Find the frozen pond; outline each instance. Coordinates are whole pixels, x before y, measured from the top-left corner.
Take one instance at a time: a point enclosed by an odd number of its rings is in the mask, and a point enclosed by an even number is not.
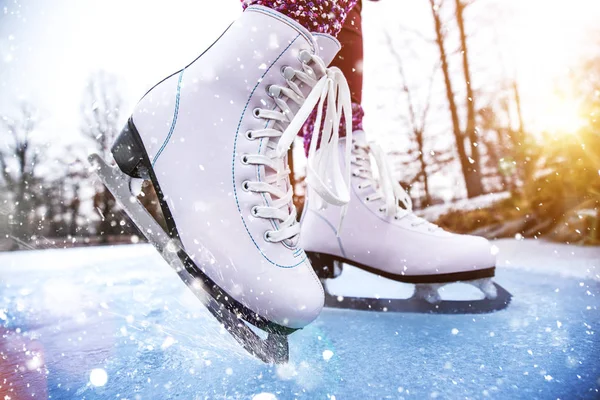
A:
[[[266,365],[248,355],[217,323],[150,246],[139,245],[99,248],[0,253],[0,387],[0,398],[106,399],[303,398],[339,399],[392,398],[600,398],[600,249],[559,245],[529,241],[504,240],[496,242],[500,256],[496,281],[513,294],[511,306],[495,313],[472,315],[439,315],[326,309],[315,323],[290,336],[290,363],[282,366]],[[347,269],[329,288],[338,295],[393,297],[410,291],[409,287]],[[449,287],[446,294],[460,296],[463,289]]]

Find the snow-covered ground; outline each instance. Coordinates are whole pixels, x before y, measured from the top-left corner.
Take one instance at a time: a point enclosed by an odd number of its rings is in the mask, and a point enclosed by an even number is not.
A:
[[[600,247],[570,245],[553,243],[541,240],[524,240],[502,239],[494,242],[498,249],[498,266],[556,275],[565,278],[600,280]]]
[[[467,211],[489,207],[493,204],[502,200],[508,199],[511,195],[510,192],[500,192],[496,193],[491,193],[469,199],[468,198],[431,206],[415,212],[421,217],[431,221],[436,221],[441,216],[453,211]]]
[[[514,295],[509,308],[495,313],[479,315],[443,315],[387,313],[326,309],[314,324],[290,336],[290,363],[282,366],[267,366],[247,355],[220,327],[149,245],[0,253],[0,398],[104,399],[229,398],[281,399],[294,398],[504,398],[600,398],[600,338],[600,249],[561,245],[531,240],[497,240],[499,262],[497,281]],[[342,276],[329,284],[331,290],[343,295],[405,296],[409,288],[346,267]],[[441,295],[452,297],[465,296],[464,285],[454,285]]]

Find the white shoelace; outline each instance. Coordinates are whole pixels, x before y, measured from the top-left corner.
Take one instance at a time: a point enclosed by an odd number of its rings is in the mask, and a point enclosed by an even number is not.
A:
[[[386,154],[380,146],[375,144],[368,145],[358,144],[354,144],[353,151],[352,164],[358,167],[354,170],[353,175],[364,180],[359,186],[360,190],[372,186],[376,193],[369,196],[364,200],[370,202],[379,200],[383,203],[379,210],[388,216],[393,217],[398,220],[403,219],[407,219],[414,228],[426,229],[431,232],[435,232],[441,228],[415,215],[412,211],[412,200],[408,194],[393,177]],[[375,178],[372,169],[370,158],[370,154],[372,154],[378,169],[378,179]]]
[[[299,57],[302,63],[302,71],[287,66],[283,71],[287,86],[271,85],[268,90],[278,109],[269,110],[258,108],[254,110],[254,116],[275,122],[269,128],[245,132],[248,139],[268,138],[266,154],[252,154],[244,155],[242,161],[254,165],[261,165],[276,172],[257,182],[244,181],[244,189],[255,192],[268,193],[277,199],[270,202],[270,206],[256,206],[252,208],[253,216],[277,221],[277,230],[265,231],[265,240],[272,242],[288,241],[289,245],[295,246],[300,229],[297,219],[297,212],[292,200],[293,192],[288,179],[290,172],[287,161],[287,152],[312,110],[317,106],[317,114],[308,161],[306,182],[319,196],[324,206],[328,204],[344,206],[343,213],[350,199],[350,166],[352,131],[350,90],[343,74],[337,67],[327,68],[321,58],[306,51],[301,51]],[[347,142],[344,174],[340,166],[338,153],[339,129],[342,113],[345,117]],[[299,82],[313,88],[306,98],[300,89]],[[300,105],[300,109],[294,114],[284,98]],[[325,122],[321,130],[321,121],[326,103]],[[320,141],[320,150],[316,147]],[[281,186],[287,189],[282,191]]]

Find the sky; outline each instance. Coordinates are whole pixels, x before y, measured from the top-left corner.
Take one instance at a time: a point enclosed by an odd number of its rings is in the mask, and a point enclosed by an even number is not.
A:
[[[241,11],[237,0],[180,0],[162,1],[128,0],[0,0],[0,114],[12,114],[19,100],[24,99],[36,104],[44,119],[39,133],[59,147],[80,141],[80,107],[86,80],[95,71],[104,70],[118,76],[126,109],[130,110],[142,94],[155,83],[195,58],[218,36]],[[478,0],[467,12],[467,28],[470,39],[470,56],[473,66],[473,86],[484,93],[492,93],[502,79],[517,79],[521,88],[527,125],[532,130],[543,130],[559,124],[572,124],[568,101],[556,97],[554,89],[575,62],[591,52],[600,34],[595,26],[600,19],[600,1],[594,0]],[[366,112],[365,127],[370,138],[401,151],[407,144],[406,126],[401,119],[405,109],[396,65],[386,41],[388,33],[402,58],[410,85],[420,98],[424,98],[431,70],[436,61],[437,49],[430,41],[433,37],[433,24],[427,0],[383,0],[378,2],[365,2],[363,15],[365,42],[365,76],[364,107]],[[433,85],[434,107],[428,122],[434,131],[448,130],[442,85],[438,74]],[[432,144],[431,148],[448,146],[443,140]],[[459,73],[459,63],[452,62],[453,73]],[[488,100],[484,94],[479,101]],[[125,122],[127,110],[122,117]]]

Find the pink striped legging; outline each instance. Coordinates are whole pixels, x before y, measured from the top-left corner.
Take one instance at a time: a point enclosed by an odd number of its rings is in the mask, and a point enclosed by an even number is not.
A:
[[[268,7],[280,12],[297,21],[311,32],[326,33],[337,37],[342,45],[342,49],[331,64],[341,69],[349,83],[352,96],[352,120],[353,130],[362,130],[362,121],[364,114],[361,104],[362,98],[362,67],[363,51],[361,13],[361,0],[242,0],[243,9],[250,5],[260,5]],[[310,144],[316,113],[313,113],[303,128],[302,133],[306,153]],[[341,134],[345,129],[340,129]]]

